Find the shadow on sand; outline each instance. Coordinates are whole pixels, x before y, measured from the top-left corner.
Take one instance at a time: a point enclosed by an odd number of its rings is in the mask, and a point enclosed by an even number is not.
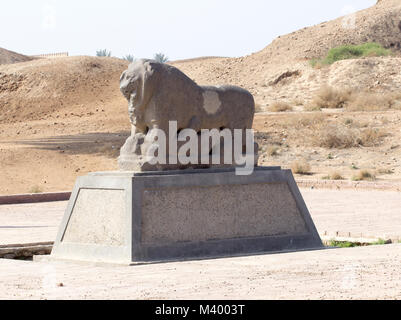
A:
[[[29,147],[37,149],[54,151],[71,155],[99,154],[114,158],[119,157],[120,149],[123,145],[131,133],[128,131],[121,131],[114,133],[107,132],[89,133],[49,137],[36,139],[13,141],[12,143],[29,146]]]

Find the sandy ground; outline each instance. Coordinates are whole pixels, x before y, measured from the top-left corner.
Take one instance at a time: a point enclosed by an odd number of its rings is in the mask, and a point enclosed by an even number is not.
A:
[[[349,181],[362,169],[369,170],[376,175],[378,181],[401,182],[401,148],[399,144],[401,137],[401,112],[328,113],[307,113],[297,112],[282,114],[256,114],[254,126],[257,140],[261,147],[259,165],[278,165],[289,169],[295,161],[305,161],[311,165],[310,174],[296,177],[306,179],[321,179],[335,171],[342,175],[344,179]],[[117,170],[117,159],[120,149],[130,133],[130,124],[123,104],[121,112],[107,117],[100,110],[92,115],[76,116],[69,117],[61,121],[52,118],[12,124],[0,124],[0,195],[37,192],[54,192],[71,190],[77,177],[87,174],[88,172]],[[368,124],[376,130],[385,130],[387,135],[371,147],[358,147],[343,149],[330,149],[319,147],[313,139],[324,133],[326,126],[342,124],[349,118],[358,119],[355,130],[365,130],[360,123]],[[277,148],[276,154],[270,156],[269,147]]]
[[[254,256],[233,258],[126,267],[111,266],[107,267],[61,263],[25,262],[10,260],[0,260],[0,299],[246,299],[401,299],[401,245],[393,245],[355,248],[351,249],[332,249],[316,251]]]

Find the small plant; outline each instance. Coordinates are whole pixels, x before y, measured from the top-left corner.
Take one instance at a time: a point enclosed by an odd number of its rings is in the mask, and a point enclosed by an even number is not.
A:
[[[125,56],[124,55],[123,59],[132,63],[132,61],[133,63],[135,59],[133,55],[129,54]]]
[[[328,244],[329,247],[346,248],[360,247],[367,246],[371,246],[384,245],[392,243],[392,241],[388,240],[379,239],[378,241],[374,242],[363,243],[359,242],[342,241],[332,240],[329,241]]]
[[[388,241],[383,239],[377,239],[379,240],[370,244],[373,245],[384,245],[392,243],[390,242],[392,241]]]
[[[358,172],[358,174],[353,176],[352,179],[354,181],[373,181],[376,179],[375,174],[367,170],[362,170]]]
[[[274,112],[279,112],[292,111],[293,109],[288,103],[284,102],[273,102],[269,107],[269,111]]]
[[[154,60],[161,63],[165,63],[168,62],[169,59],[165,54],[161,53],[156,53],[154,56]]]
[[[305,161],[301,160],[303,161],[294,161],[291,167],[293,173],[303,175],[307,175],[311,174],[311,168],[309,164]]]
[[[111,51],[109,51],[106,49],[103,49],[96,51],[96,56],[101,57],[111,57]]]
[[[361,244],[360,243],[345,241],[340,241],[332,240],[329,242],[329,246],[331,247],[344,248],[351,248],[361,246]]]
[[[36,185],[37,186],[33,186],[29,191],[29,193],[34,194],[44,193],[43,192],[43,191],[40,187]]]
[[[351,169],[355,170],[359,170],[359,169],[356,164],[352,163],[351,165]]]
[[[333,160],[334,158],[334,157],[330,152],[329,155],[327,157],[328,160]]]

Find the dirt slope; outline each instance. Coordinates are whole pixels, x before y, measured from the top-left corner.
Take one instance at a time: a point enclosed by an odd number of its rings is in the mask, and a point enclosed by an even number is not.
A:
[[[355,28],[343,28],[344,17],[311,27],[305,28],[277,38],[269,45],[261,51],[246,57],[236,58],[225,58],[173,63],[201,84],[216,84],[229,83],[245,87],[254,94],[257,102],[263,109],[275,101],[301,99],[308,100],[324,83],[329,82],[335,86],[338,79],[347,78],[350,72],[353,72],[352,84],[357,84],[361,87],[376,90],[386,90],[386,86],[381,86],[373,79],[377,76],[384,77],[384,82],[393,83],[391,90],[401,89],[399,82],[401,71],[400,59],[396,60],[377,58],[370,58],[366,63],[359,60],[341,61],[331,66],[318,70],[311,67],[309,61],[313,58],[323,57],[333,47],[346,44],[358,44],[373,41],[393,50],[398,55],[401,51],[401,0],[382,0],[377,5],[356,13]],[[366,65],[377,65],[373,73],[369,72],[374,77],[366,76]],[[382,70],[394,68],[392,72],[383,74],[378,72]],[[335,73],[337,81],[330,76]]]
[[[60,115],[72,115],[70,113],[87,114],[108,105],[110,114],[122,111],[122,109],[113,110],[114,105],[124,101],[119,91],[118,81],[123,70],[127,67],[128,63],[123,60],[112,58],[78,57],[69,57],[56,59],[43,59],[17,64],[0,66],[0,123],[6,123],[30,120],[40,120],[55,114]]]
[[[28,61],[33,60],[34,58],[22,55],[2,48],[0,48],[0,65],[5,64],[10,64]]]

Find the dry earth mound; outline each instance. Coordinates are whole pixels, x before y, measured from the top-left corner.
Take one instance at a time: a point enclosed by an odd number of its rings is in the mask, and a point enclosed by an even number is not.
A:
[[[121,74],[128,64],[127,62],[119,59],[111,58],[83,57],[69,57],[57,59],[41,59],[18,64],[0,66],[0,123],[6,123],[30,120],[39,120],[57,114],[57,118],[70,116],[75,113],[88,114],[105,105],[109,106],[107,111],[111,114],[122,111],[112,109],[116,104],[126,106],[123,98],[119,91],[118,81]]]
[[[5,64],[11,64],[21,62],[29,61],[34,59],[34,58],[19,54],[2,48],[0,48],[0,65]]]

